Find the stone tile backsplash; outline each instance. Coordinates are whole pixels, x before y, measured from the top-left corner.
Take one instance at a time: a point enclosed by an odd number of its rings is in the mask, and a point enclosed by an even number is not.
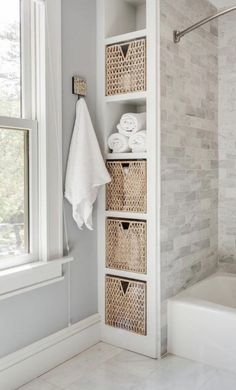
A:
[[[223,270],[236,271],[236,31],[235,12],[219,19],[219,259],[220,265]]]
[[[167,299],[173,296],[186,287],[214,272],[218,263],[218,46],[218,22],[213,22],[189,34],[177,45],[173,43],[173,30],[185,28],[209,14],[213,13],[217,10],[206,0],[161,0],[161,104],[162,108],[161,117],[161,150],[162,154],[161,163],[162,206],[161,211],[161,257],[162,279],[162,350],[166,351],[167,324],[166,317],[166,309]],[[234,213],[235,223],[232,227],[236,229],[236,212]],[[236,146],[236,131],[234,143]],[[236,151],[234,155],[236,165]]]

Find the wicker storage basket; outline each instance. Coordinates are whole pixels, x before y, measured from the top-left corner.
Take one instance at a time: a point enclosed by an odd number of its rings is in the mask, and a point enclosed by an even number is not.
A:
[[[146,222],[142,221],[128,220],[112,219],[108,218],[106,222],[106,267],[138,273],[147,273],[147,256],[146,249],[147,231]]]
[[[113,95],[134,92],[146,91],[146,39],[139,39],[133,41],[120,44],[116,44],[106,47],[106,96]]]
[[[146,213],[147,207],[146,203],[147,197],[147,182],[146,161],[133,161],[111,161],[107,162],[107,167],[112,179],[106,188],[106,206],[107,210],[112,210],[121,211]]]
[[[117,328],[121,328],[142,335],[146,335],[146,283],[128,279],[124,279],[107,275],[106,278],[106,316],[105,320],[106,324]]]

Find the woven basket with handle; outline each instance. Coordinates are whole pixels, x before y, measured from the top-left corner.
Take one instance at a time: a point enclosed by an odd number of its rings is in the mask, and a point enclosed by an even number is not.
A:
[[[133,41],[124,43],[111,45],[106,47],[106,96],[112,95],[145,91],[146,89],[146,39],[138,39]]]
[[[146,335],[146,283],[134,280],[116,277],[108,275],[106,277],[106,313],[105,324],[118,328],[119,328],[142,335]]]
[[[147,270],[147,251],[146,249],[147,231],[146,221],[127,220],[108,218],[106,222],[106,267],[127,271],[146,274]]]
[[[146,213],[147,207],[147,176],[146,161],[141,160],[137,161],[130,160],[128,161],[120,161],[111,161],[107,162],[107,167],[112,179],[106,188],[106,206],[107,210],[121,211],[142,213]]]

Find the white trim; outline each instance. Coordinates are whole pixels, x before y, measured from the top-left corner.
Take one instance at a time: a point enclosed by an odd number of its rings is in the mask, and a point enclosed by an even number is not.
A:
[[[160,261],[160,243],[158,233],[158,227],[160,219],[160,201],[159,194],[160,190],[159,186],[160,168],[160,146],[159,139],[158,114],[160,111],[160,102],[158,98],[159,94],[158,73],[159,66],[158,49],[159,43],[158,26],[158,19],[160,3],[159,0],[146,0],[147,36],[147,126],[148,131],[147,144],[148,155],[147,162],[147,205],[148,209],[147,240],[147,260],[148,265],[147,300],[147,333],[153,341],[153,353],[156,358],[160,356],[158,334],[160,317],[158,316],[159,304],[158,287],[160,283],[159,265]]]
[[[35,44],[36,48],[34,53],[36,66],[36,86],[37,96],[35,108],[35,114],[37,118],[39,126],[39,186],[40,190],[39,207],[39,258],[44,261],[62,256],[63,250],[63,220],[62,205],[63,197],[62,174],[62,93],[61,46],[61,0],[47,0],[43,2],[34,3],[35,25]]]
[[[107,160],[114,160],[137,159],[147,159],[147,153],[145,152],[139,153],[133,152],[129,152],[127,153],[108,153],[106,157]]]
[[[149,340],[146,338],[148,337],[137,334],[129,332],[126,330],[112,327],[105,324],[101,324],[101,337],[103,342],[113,345],[117,347],[150,357],[156,359],[155,343],[155,339]],[[150,341],[152,341],[152,346],[150,346]]]
[[[29,250],[31,257],[32,261],[37,261],[39,258],[39,195],[38,197],[39,192],[38,161],[38,126],[36,121],[33,121],[34,125],[29,130],[29,174],[28,178],[29,182],[29,238]]]
[[[0,388],[6,390],[13,390],[41,375],[67,360],[96,344],[100,341],[100,316],[97,313],[75,324],[26,347],[1,359],[0,360]]]
[[[31,0],[22,0],[21,3],[21,66],[22,88],[22,117],[28,119],[32,118],[32,65],[33,65],[31,52],[32,48],[32,41],[31,43],[32,38],[31,27],[32,29],[31,20]]]
[[[123,278],[127,278],[134,279],[142,281],[147,281],[147,275],[145,274],[137,273],[126,271],[120,270],[118,269],[106,268],[106,273],[113,276],[117,276]]]
[[[147,93],[146,91],[144,92],[138,92],[123,94],[117,95],[105,96],[105,102],[108,103],[119,103],[124,104],[126,103],[144,105],[146,102]]]
[[[0,127],[2,128],[6,127],[8,128],[23,129],[30,130],[35,127],[36,122],[32,120],[29,119],[15,118],[0,116]]]
[[[38,121],[38,150],[39,182],[39,186],[40,190],[39,195],[39,258],[46,261],[48,257],[47,250],[47,237],[48,233],[47,218],[47,168],[46,151],[47,147],[46,128],[45,98],[46,94],[45,67],[45,11],[45,5],[40,3],[33,3],[34,10],[33,14],[35,19],[32,22],[34,29],[34,61],[35,65],[34,69],[35,75],[34,94],[35,98],[34,111],[33,115]]]
[[[107,38],[105,39],[105,43],[106,45],[110,45],[118,43],[125,42],[137,39],[146,37],[147,31],[146,29],[142,29],[142,30],[135,31],[130,33],[123,34],[112,37]]]
[[[106,217],[117,218],[133,219],[140,220],[148,220],[148,214],[138,213],[127,212],[117,211],[105,211],[105,215]]]
[[[34,289],[42,287],[47,283],[53,283],[59,281],[61,281],[64,276],[62,266],[67,263],[73,261],[73,257],[69,257],[46,262],[38,262],[27,264],[17,267],[10,268],[2,271],[0,271],[0,300],[6,299],[10,297],[24,293]]]
[[[157,352],[157,357],[160,358],[162,357],[162,342],[161,338],[162,308],[161,285],[163,281],[161,275],[162,272],[161,267],[161,29],[160,25],[161,17],[161,7],[160,0],[157,0],[156,11],[156,16],[153,21],[155,25],[155,32],[157,41],[156,46],[156,67],[157,71],[156,80],[156,97],[157,101],[156,108],[156,123],[157,127],[156,144],[156,151],[153,152],[157,154],[156,161],[157,166],[156,183],[156,202],[157,200],[156,209],[156,235],[155,239],[157,244],[156,246],[157,264],[156,273],[157,283],[156,287],[157,301],[157,328],[156,332]],[[155,20],[160,21],[157,24]]]
[[[47,217],[48,225],[48,255],[47,260],[53,259],[63,255],[63,189],[62,166],[62,59],[61,36],[61,0],[45,0],[46,10],[46,120],[47,142],[47,193],[48,213]]]

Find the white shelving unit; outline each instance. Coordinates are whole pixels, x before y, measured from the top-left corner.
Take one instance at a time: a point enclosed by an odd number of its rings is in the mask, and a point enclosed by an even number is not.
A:
[[[105,217],[116,218],[131,219],[142,220],[146,220],[148,219],[148,215],[147,214],[135,213],[126,212],[116,211],[105,211]]]
[[[142,106],[146,104],[147,94],[146,92],[139,92],[137,93],[131,93],[119,95],[110,96],[106,96],[105,98],[105,102],[108,103],[118,103],[123,105],[127,104],[131,104],[139,106]]]
[[[105,45],[109,45],[122,42],[127,42],[132,40],[141,38],[146,37],[147,33],[146,29],[141,29],[143,30],[140,30],[116,36],[110,37],[105,39]]]
[[[108,160],[130,160],[143,159],[147,159],[147,153],[133,153],[129,152],[131,153],[107,153],[106,158]]]
[[[159,212],[160,206],[160,110],[159,43],[159,0],[97,0],[98,19],[97,24],[97,48],[98,58],[97,77],[98,81],[97,90],[97,118],[99,134],[99,140],[104,152],[104,158],[108,160],[147,160],[147,214],[129,213],[114,211],[105,211],[105,190],[101,193],[98,203],[98,282],[99,310],[101,317],[101,334],[102,340],[120,347],[155,358],[160,357],[161,352],[160,341],[160,263],[159,259],[160,251],[160,217]],[[112,96],[105,96],[105,49],[106,45],[128,41],[146,36],[147,44],[147,90],[143,92]],[[143,336],[121,329],[112,327],[105,324],[105,278],[106,274],[147,282],[147,335]],[[105,265],[105,225],[107,217],[141,220],[147,221],[147,274],[141,274],[113,269],[107,269]],[[122,114],[126,112],[142,112],[147,111],[147,126],[148,142],[147,153],[128,153],[120,154],[110,153],[107,147],[107,137],[116,130],[116,126]]]

